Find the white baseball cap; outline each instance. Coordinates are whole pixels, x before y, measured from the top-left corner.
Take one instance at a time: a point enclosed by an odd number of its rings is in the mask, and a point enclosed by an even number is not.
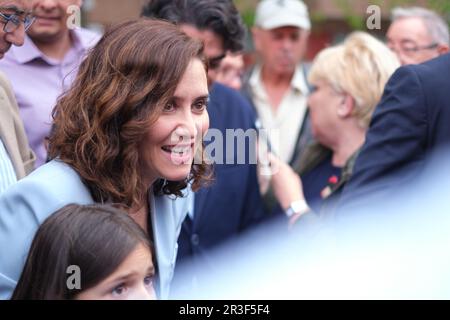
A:
[[[263,0],[259,2],[256,10],[255,19],[255,25],[263,29],[271,29],[288,26],[293,26],[304,29],[309,30],[311,29],[311,23],[309,17],[307,6],[300,0]]]

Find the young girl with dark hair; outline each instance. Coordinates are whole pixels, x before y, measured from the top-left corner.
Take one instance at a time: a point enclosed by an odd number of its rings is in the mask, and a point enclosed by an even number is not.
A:
[[[57,300],[80,299],[84,300],[117,299],[154,299],[153,277],[155,272],[153,263],[150,243],[145,233],[128,214],[110,206],[93,205],[85,206],[70,204],[59,210],[44,221],[35,236],[23,271],[11,299],[18,300]]]

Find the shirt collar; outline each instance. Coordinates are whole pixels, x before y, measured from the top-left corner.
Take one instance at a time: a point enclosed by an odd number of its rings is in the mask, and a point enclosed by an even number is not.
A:
[[[36,59],[41,59],[45,61],[50,64],[55,64],[54,60],[44,55],[37,47],[28,35],[25,35],[24,44],[20,47],[12,46],[10,50],[12,55],[19,64],[25,64],[30,62]],[[78,29],[69,31],[73,42],[72,50],[75,50],[75,52],[80,53],[90,47],[88,39],[81,37],[79,33],[80,32]]]
[[[298,90],[305,95],[309,94],[309,91],[308,86],[306,82],[304,68],[302,64],[298,64],[294,76],[291,83],[292,87]]]
[[[20,47],[12,46],[10,50],[10,53],[15,59],[19,64],[24,64],[29,62],[35,59],[43,57],[43,55],[33,42],[28,35],[25,35],[24,44]]]
[[[261,66],[256,64],[251,75],[249,79],[249,83],[253,90],[254,89],[255,89],[261,81]]]

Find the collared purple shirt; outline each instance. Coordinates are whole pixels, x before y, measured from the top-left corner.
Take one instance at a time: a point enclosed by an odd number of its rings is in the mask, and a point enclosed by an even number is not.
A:
[[[0,62],[0,70],[6,74],[12,84],[20,110],[20,114],[23,120],[27,136],[31,147],[37,156],[36,168],[45,163],[47,156],[45,138],[49,136],[52,124],[52,111],[59,96],[69,88],[76,75],[78,68],[88,49],[95,45],[99,39],[99,35],[85,29],[71,30],[73,45],[61,62],[45,56],[35,45],[27,35],[23,47],[12,47]]]

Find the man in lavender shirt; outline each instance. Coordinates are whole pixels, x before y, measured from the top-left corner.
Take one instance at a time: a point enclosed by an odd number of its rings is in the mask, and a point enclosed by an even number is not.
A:
[[[50,134],[52,120],[51,116],[52,110],[56,103],[57,98],[71,85],[80,64],[88,49],[94,45],[99,39],[98,35],[82,28],[70,29],[70,22],[74,20],[70,13],[73,6],[82,6],[82,0],[33,0],[33,8],[36,20],[29,30],[22,47],[12,48],[0,63],[0,70],[6,73],[11,82],[20,108],[20,112],[31,147],[37,156],[36,168],[45,163],[47,157],[46,144],[46,137]]]

